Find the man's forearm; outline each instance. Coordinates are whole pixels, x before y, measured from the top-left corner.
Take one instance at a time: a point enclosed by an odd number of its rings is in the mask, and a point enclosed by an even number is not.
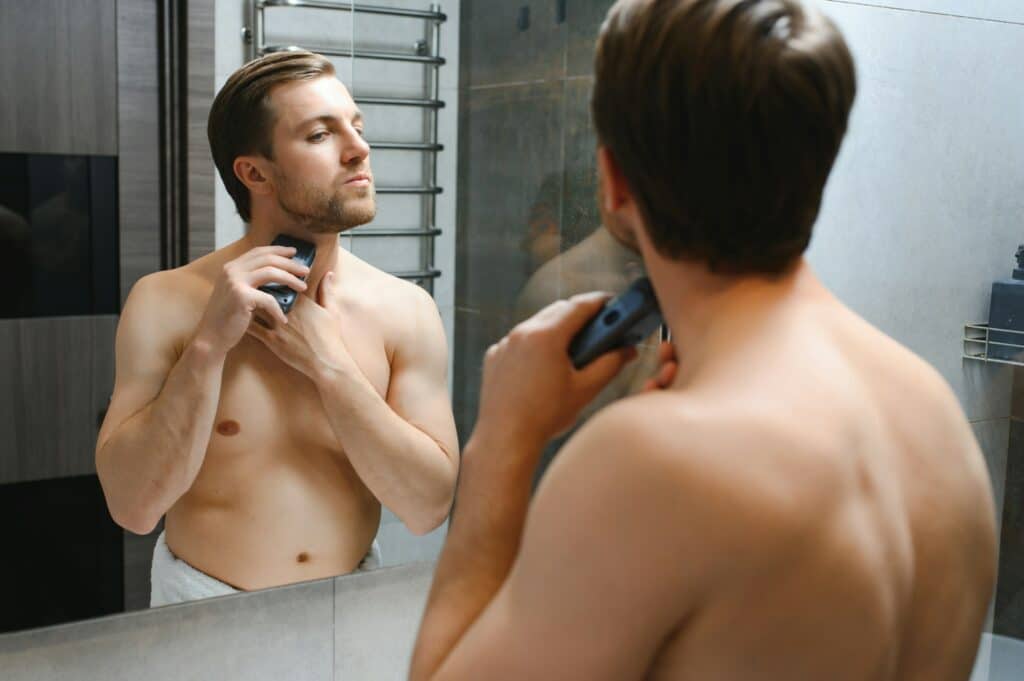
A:
[[[331,427],[356,472],[374,495],[400,518],[412,532],[419,534],[426,533],[442,523],[450,507],[457,471],[456,456],[428,434],[406,421],[393,410],[364,377],[332,370],[316,380]]]
[[[122,424],[97,452],[96,465],[112,517],[121,525],[134,532],[142,534],[151,531],[161,517],[191,486],[203,462],[217,410],[225,357],[194,341],[185,350],[169,374],[157,398]]]
[[[449,654],[494,597],[506,579],[518,552],[530,498],[533,474],[543,445],[520,441],[513,437],[479,436],[475,433],[465,449],[456,502],[445,545],[440,557],[413,656],[410,679],[417,681],[432,679]]]

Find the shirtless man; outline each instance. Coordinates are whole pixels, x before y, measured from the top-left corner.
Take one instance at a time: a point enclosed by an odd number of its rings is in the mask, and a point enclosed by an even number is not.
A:
[[[242,239],[181,268],[148,275],[131,290],[118,327],[115,391],[97,442],[97,469],[113,519],[131,532],[149,534],[166,513],[166,537],[154,553],[153,604],[285,584],[353,571],[370,552],[384,503],[417,535],[439,527],[449,511],[458,465],[457,440],[446,386],[447,352],[441,319],[431,297],[419,287],[387,275],[338,247],[338,233],[373,219],[376,208],[362,116],[328,60],[309,53],[282,53],[248,63],[228,80],[211,107],[209,133],[214,160],[249,229]],[[268,246],[279,232],[316,243],[317,254],[309,271],[290,259],[292,249]],[[301,293],[287,317],[260,285],[281,282]]]
[[[666,363],[660,389],[623,399],[593,416],[564,447],[529,504],[529,480],[540,449],[630,360],[629,351],[607,355],[577,373],[566,358],[569,340],[604,301],[598,294],[554,304],[519,326],[487,352],[478,421],[466,449],[453,517],[413,656],[413,679],[531,679],[726,681],[964,681],[969,677],[995,578],[994,509],[986,467],[969,425],[948,386],[931,367],[850,311],[826,290],[803,259],[828,174],[844,133],[855,89],[852,59],[839,33],[817,10],[793,0],[621,0],[614,5],[598,39],[593,110],[596,125],[603,225],[642,255],[672,333],[678,364]]]

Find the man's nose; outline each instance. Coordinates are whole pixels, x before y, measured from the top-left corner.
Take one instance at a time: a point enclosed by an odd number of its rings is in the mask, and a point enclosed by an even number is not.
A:
[[[344,165],[349,165],[353,163],[361,161],[369,155],[370,149],[368,142],[357,132],[353,130],[348,135],[342,150],[342,156],[341,160]]]

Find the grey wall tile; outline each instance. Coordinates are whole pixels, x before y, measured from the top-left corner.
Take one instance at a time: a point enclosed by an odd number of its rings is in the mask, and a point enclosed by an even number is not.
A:
[[[461,78],[462,88],[563,78],[565,74],[565,55],[567,24],[556,22],[555,2],[542,2],[523,0],[513,2],[486,0],[463,0],[461,7],[461,35],[460,60],[462,65]],[[522,8],[529,8],[529,26],[525,31],[519,28],[519,17]]]
[[[464,444],[470,435],[476,419],[483,360],[487,347],[497,339],[487,335],[482,314],[476,310],[455,308],[454,365],[453,388],[452,400],[453,410],[460,442]]]
[[[560,199],[563,158],[561,151],[564,81],[521,85],[470,91],[462,103],[463,136],[460,140],[459,196],[460,216],[456,250],[458,278],[455,305],[480,309],[510,307],[532,269],[530,222],[532,214],[546,205],[555,206]]]
[[[329,579],[299,585],[138,612],[115,617],[0,637],[0,663],[5,681],[35,680],[114,681],[120,680],[175,681],[182,679],[245,679],[249,681],[291,679],[327,681],[332,678],[333,655],[334,581]]]
[[[567,0],[568,41],[567,46],[567,76],[592,76],[595,44],[600,28],[609,8],[614,4],[613,0]]]
[[[447,534],[447,522],[431,532],[421,536],[415,536],[400,521],[381,524],[377,537],[381,550],[383,567],[389,567],[417,562],[434,562],[439,555]]]
[[[840,4],[869,5],[907,10],[997,21],[1024,23],[1024,4],[1016,0],[826,0],[821,3],[828,12],[831,5]]]
[[[1024,97],[1015,96],[1024,77],[1024,27],[856,5],[832,4],[828,9],[845,34],[857,61],[860,83],[849,132],[827,191],[809,257],[827,284],[856,311],[935,365],[952,385],[972,421],[1009,415],[1010,372],[960,360],[962,323],[986,319],[991,281],[1008,275],[1020,233],[1020,217],[1024,212],[1024,134]]]
[[[597,200],[597,174],[596,159],[597,139],[590,113],[590,100],[593,89],[593,77],[567,79],[565,90],[564,158],[564,179],[561,221],[562,251],[567,250],[593,232],[601,223]]]
[[[433,564],[419,563],[393,568],[387,568],[355,576],[335,577],[335,681],[384,681],[406,679],[413,645],[432,580]]]
[[[1024,641],[1019,639],[996,635],[991,637],[990,664],[988,671],[987,681],[1018,681],[1021,677],[1024,666]]]

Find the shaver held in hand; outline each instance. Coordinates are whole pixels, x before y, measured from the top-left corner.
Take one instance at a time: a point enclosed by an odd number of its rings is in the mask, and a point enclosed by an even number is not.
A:
[[[316,252],[316,248],[314,244],[282,234],[279,234],[272,242],[272,246],[294,247],[296,251],[292,258],[308,267],[312,267]],[[271,282],[258,288],[271,295],[278,303],[284,314],[288,314],[296,300],[297,292],[282,283]]]
[[[638,344],[653,333],[662,323],[661,312],[649,278],[643,277],[634,282],[624,292],[607,302],[604,306],[571,341],[569,351],[574,367],[580,369],[601,355],[616,349]]]

